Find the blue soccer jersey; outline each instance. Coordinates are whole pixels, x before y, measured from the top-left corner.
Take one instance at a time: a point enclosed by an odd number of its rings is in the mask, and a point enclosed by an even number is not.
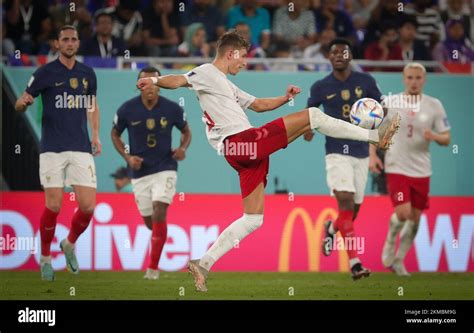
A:
[[[114,121],[114,126],[120,134],[126,129],[128,130],[129,141],[130,145],[130,154],[138,156],[144,159],[140,169],[138,170],[132,170],[132,178],[139,178],[144,176],[162,171],[171,170],[177,170],[177,161],[172,158],[171,143],[172,145],[172,128],[176,127],[181,131],[186,125],[186,121],[183,109],[177,104],[165,98],[160,96],[156,105],[149,111],[143,103],[140,96],[128,100],[122,105],[117,112]]]
[[[358,99],[366,97],[372,98],[380,102],[382,95],[373,77],[368,74],[352,71],[349,77],[344,81],[340,81],[334,77],[332,73],[312,85],[310,92],[310,96],[307,103],[307,107],[318,107],[322,105],[326,114],[334,118],[341,119],[350,123],[349,115],[352,104]],[[363,158],[369,156],[369,148],[368,143],[359,141],[331,138],[333,137],[326,137],[326,154],[335,153],[349,155],[359,158]]]
[[[91,153],[91,147],[87,127],[87,109],[93,105],[97,88],[96,76],[92,68],[76,61],[73,68],[69,69],[60,62],[59,58],[35,70],[25,91],[34,97],[41,94],[43,107],[40,152],[53,152],[74,151]]]

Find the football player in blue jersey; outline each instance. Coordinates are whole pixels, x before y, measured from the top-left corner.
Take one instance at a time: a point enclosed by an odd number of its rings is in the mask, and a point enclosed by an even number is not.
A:
[[[79,269],[73,246],[79,237],[87,228],[92,217],[96,201],[96,174],[93,156],[101,153],[101,143],[99,139],[99,111],[96,101],[97,81],[93,69],[77,61],[76,56],[80,43],[77,30],[74,26],[67,25],[60,29],[56,42],[60,54],[57,59],[37,69],[31,77],[25,91],[15,104],[16,111],[24,112],[37,96],[41,95],[43,106],[39,169],[40,180],[45,192],[45,208],[40,219],[41,252],[40,263],[42,280],[54,281],[54,273],[51,263],[50,246],[55,234],[56,222],[61,206],[65,185],[73,187],[79,208],[73,215],[70,232],[66,238],[60,242],[60,247],[65,255],[67,269],[74,274],[78,273]],[[93,138],[89,139],[87,124],[89,119]]]
[[[154,85],[142,91],[140,95],[125,102],[117,111],[111,133],[112,140],[116,149],[126,161],[131,169],[132,183],[136,204],[148,228],[152,230],[151,243],[151,258],[149,266],[144,277],[146,279],[155,280],[159,278],[158,264],[167,236],[167,225],[166,221],[167,209],[176,191],[177,171],[177,162],[185,159],[185,153],[191,141],[191,131],[185,117],[184,111],[178,104],[159,95],[160,88]],[[151,77],[160,77],[160,71],[153,67],[148,67],[141,70],[138,78]],[[172,150],[172,130],[175,126],[181,133],[181,142],[178,148]],[[129,151],[127,151],[120,135],[127,128],[130,146]]]
[[[325,237],[323,241],[323,253],[328,257],[335,244],[335,233],[339,230],[344,240],[344,245],[349,257],[349,262],[354,280],[370,276],[370,271],[362,266],[358,254],[362,250],[354,248],[355,236],[353,224],[363,200],[368,175],[369,157],[369,144],[366,142],[335,138],[326,135],[325,156],[328,186],[338,202],[339,213],[336,221],[327,221],[325,225]],[[312,85],[308,102],[308,107],[318,107],[322,105],[325,113],[332,117],[349,122],[349,114],[353,103],[361,98],[367,97],[372,98],[380,102],[382,95],[373,77],[368,74],[355,71],[351,69],[350,62],[352,58],[351,43],[344,39],[335,39],[330,44],[329,59],[333,68],[330,74]],[[311,141],[314,135],[311,130],[303,136],[307,141]]]

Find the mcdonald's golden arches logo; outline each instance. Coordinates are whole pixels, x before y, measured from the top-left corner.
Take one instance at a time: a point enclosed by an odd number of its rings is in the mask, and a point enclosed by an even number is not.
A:
[[[316,220],[313,222],[308,212],[303,208],[297,207],[290,212],[285,222],[283,229],[280,243],[278,271],[283,272],[289,271],[290,261],[291,243],[295,222],[301,219],[306,233],[308,254],[308,271],[316,271],[316,272],[320,270],[320,260],[322,244],[322,237],[324,222],[329,219],[335,220],[337,217],[337,213],[335,209],[331,208],[326,208],[322,210]],[[337,251],[339,258],[339,272],[347,272],[349,264],[348,261],[348,257],[345,251]]]

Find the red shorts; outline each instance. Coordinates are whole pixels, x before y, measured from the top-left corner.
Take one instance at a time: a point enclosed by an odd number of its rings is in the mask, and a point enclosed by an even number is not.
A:
[[[399,174],[387,174],[387,187],[392,203],[394,207],[410,201],[412,207],[422,210],[429,208],[429,197],[430,177],[421,177],[419,178],[406,176]]]
[[[251,128],[228,137],[224,141],[224,155],[227,161],[239,174],[242,198],[244,198],[254,191],[257,186],[263,181],[265,187],[268,179],[266,179],[269,169],[269,155],[278,150],[287,147],[288,143],[286,129],[282,118],[279,118],[258,128]]]

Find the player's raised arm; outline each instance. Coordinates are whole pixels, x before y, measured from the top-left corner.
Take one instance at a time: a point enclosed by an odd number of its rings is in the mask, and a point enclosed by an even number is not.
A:
[[[146,89],[152,85],[156,85],[161,88],[170,89],[176,89],[181,87],[185,87],[189,86],[188,82],[184,76],[185,75],[164,75],[166,76],[154,77],[150,77],[140,78],[137,83],[137,88],[141,90]]]
[[[289,85],[284,96],[275,97],[271,98],[258,98],[250,105],[250,109],[256,112],[264,112],[273,110],[285,104],[302,91],[299,87],[293,85]]]
[[[19,97],[15,104],[15,110],[19,112],[25,112],[26,110],[29,105],[33,104],[35,98],[25,91],[20,98]]]

